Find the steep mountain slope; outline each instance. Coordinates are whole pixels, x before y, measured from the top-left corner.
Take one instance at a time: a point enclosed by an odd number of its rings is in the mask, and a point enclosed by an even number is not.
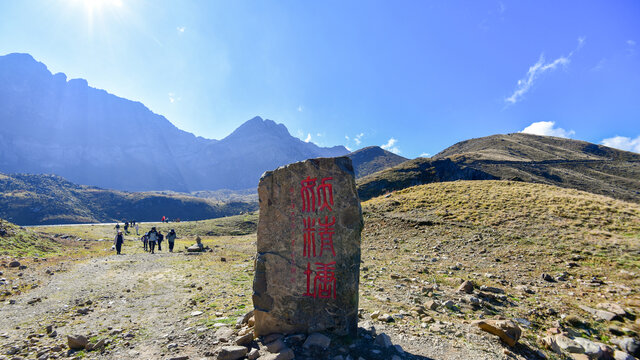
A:
[[[415,159],[364,178],[358,181],[361,198],[367,199],[389,191],[397,190],[415,185],[441,181],[501,179],[548,184],[577,189],[629,201],[640,202],[640,155],[582,141],[517,133],[519,134],[497,135],[464,141],[444,150],[431,159]]]
[[[75,184],[55,175],[32,175],[22,174],[4,175],[0,174],[0,217],[21,225],[106,222],[130,220],[145,221],[158,221],[163,216],[167,216],[171,219],[198,220],[232,215],[257,209],[257,204],[240,202],[221,203],[183,195],[168,195],[152,193],[130,193]]]
[[[377,146],[370,146],[353,152],[348,155],[352,160],[356,178],[363,177],[376,172],[399,164],[408,160],[408,159],[385,150]]]
[[[165,118],[152,112],[141,103],[128,100],[88,86],[87,80],[79,79],[68,80],[63,73],[52,75],[44,64],[37,62],[29,54],[10,54],[0,57],[0,131],[0,171],[7,173],[54,173],[78,183],[125,190],[172,190],[185,192],[199,190],[234,189],[256,187],[261,173],[278,166],[312,157],[323,157],[348,154],[344,147],[322,148],[290,136],[285,127],[257,117],[249,121],[222,141],[205,139],[178,129]]]

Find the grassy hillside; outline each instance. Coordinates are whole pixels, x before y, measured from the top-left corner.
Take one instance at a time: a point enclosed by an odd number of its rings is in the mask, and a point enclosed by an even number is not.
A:
[[[58,252],[62,250],[62,245],[49,237],[15,225],[7,221],[0,219],[0,255],[6,255],[14,257],[37,256]]]
[[[388,196],[374,198],[362,204],[365,221],[362,245],[361,306],[367,310],[393,314],[411,314],[407,320],[401,320],[407,333],[433,337],[433,330],[420,330],[435,322],[454,323],[499,315],[520,320],[527,346],[539,348],[535,338],[559,321],[580,336],[610,344],[623,327],[640,332],[640,323],[632,319],[640,313],[640,205],[576,190],[540,184],[505,181],[458,181],[423,185],[400,190]],[[582,305],[593,307],[602,302],[615,302],[628,309],[631,320],[624,318],[613,321],[597,321],[578,307]],[[442,302],[452,299],[454,306],[449,310],[427,311],[426,317],[416,313],[416,305],[431,299]],[[471,280],[476,286],[475,299],[456,290],[463,280]],[[562,318],[570,314],[584,323],[577,328]],[[562,280],[544,281],[541,274],[546,274]],[[446,325],[451,333],[463,325]],[[499,290],[480,290],[482,284]]]
[[[352,160],[353,165],[356,178],[360,178],[407,161],[408,159],[385,150],[377,146],[371,146],[353,152],[348,155]]]
[[[362,199],[368,199],[392,191],[416,185],[442,181],[499,179],[548,184],[568,188],[572,188],[609,196],[628,201],[640,202],[640,155],[582,141],[524,134],[497,135],[465,141],[454,145],[430,159],[417,158],[358,180],[358,189]]]
[[[101,189],[93,187],[74,184],[60,177],[52,175],[37,175],[16,174],[12,175],[0,175],[0,217],[22,225],[74,223],[105,222],[130,220],[145,221],[158,221],[164,215],[172,219],[193,220],[214,218],[251,211],[258,207],[255,203],[234,202],[224,203],[184,195],[149,193],[133,193]]]

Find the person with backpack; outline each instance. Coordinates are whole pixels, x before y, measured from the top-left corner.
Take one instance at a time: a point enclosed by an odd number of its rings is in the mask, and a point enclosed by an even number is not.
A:
[[[148,240],[150,253],[152,254],[156,253],[154,251],[156,243],[156,242],[158,239],[158,234],[155,227],[152,227],[148,234]]]
[[[157,237],[158,251],[161,251],[161,244],[164,239],[164,235],[159,231],[157,233]]]
[[[174,229],[171,229],[169,233],[167,235],[167,239],[169,247],[169,252],[173,252],[174,245],[176,237],[177,237],[176,233]]]
[[[141,241],[143,242],[143,248],[146,253],[148,250],[148,239],[149,241],[148,232],[141,237]]]
[[[125,234],[128,234],[129,222],[127,221],[125,221],[124,226],[124,230]]]
[[[115,248],[116,246],[117,255],[120,255],[123,242],[124,242],[124,237],[121,230],[118,230],[118,232],[114,240]]]

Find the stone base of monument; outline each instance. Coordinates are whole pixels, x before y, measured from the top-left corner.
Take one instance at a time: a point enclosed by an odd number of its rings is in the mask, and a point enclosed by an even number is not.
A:
[[[286,335],[280,334],[272,334],[260,337],[255,337],[255,319],[253,311],[239,318],[234,328],[221,328],[217,330],[215,336],[221,345],[208,355],[220,360],[236,360],[240,359],[259,360],[288,360],[292,359],[301,360],[318,360],[325,359],[340,360],[364,358],[370,360],[399,360],[404,358],[404,352],[399,345],[393,345],[389,336],[384,333],[378,333],[373,325],[368,321],[359,323],[356,336],[340,336],[327,332],[319,332],[308,334],[303,333]]]

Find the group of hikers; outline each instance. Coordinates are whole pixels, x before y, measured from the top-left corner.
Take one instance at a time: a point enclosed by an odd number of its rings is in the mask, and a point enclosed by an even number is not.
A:
[[[157,243],[158,251],[162,251],[162,243],[165,238],[163,234],[154,227],[152,227],[150,231],[144,234],[140,239],[143,244],[144,251],[154,254],[156,245]],[[122,230],[120,230],[120,225],[117,223],[115,227],[116,231],[116,235],[114,239],[114,244],[117,254],[121,254],[122,246],[124,242],[124,235]],[[169,248],[169,252],[173,252],[175,241],[177,235],[174,229],[171,229],[169,233],[167,233],[166,237]],[[124,234],[129,234],[128,230],[130,223],[136,229],[136,235],[139,235],[139,226],[137,222],[133,221],[131,223],[125,221],[124,230]]]
[[[141,237],[141,241],[143,242],[143,246],[144,250],[154,254],[155,250],[156,242],[158,247],[158,251],[162,251],[162,241],[164,240],[164,236],[161,232],[156,230],[156,227],[152,227],[152,229]],[[169,248],[169,252],[173,252],[176,237],[177,237],[175,230],[171,229],[169,233],[168,232],[166,236]]]
[[[136,235],[139,235],[139,226],[137,222],[138,221],[132,220],[134,221],[125,221],[124,224],[124,232],[125,234],[129,234],[129,227],[134,228],[135,228],[136,232]],[[117,222],[115,226],[116,232],[120,230],[120,224],[118,223]]]

